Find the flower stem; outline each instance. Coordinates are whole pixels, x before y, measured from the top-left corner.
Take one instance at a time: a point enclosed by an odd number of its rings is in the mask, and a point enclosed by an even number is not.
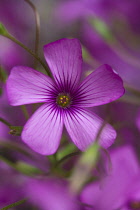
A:
[[[21,109],[24,115],[26,120],[28,120],[30,116],[29,115],[29,114],[25,105],[21,105]]]
[[[71,157],[76,156],[81,154],[81,152],[79,151],[75,152],[69,154],[65,156],[57,162],[57,165],[61,164],[63,162]]]
[[[129,54],[127,49],[125,49],[125,48],[117,38],[115,34],[107,24],[103,21],[97,18],[88,18],[87,20],[91,27],[95,29],[102,38],[104,39],[111,49],[113,51],[117,54],[117,56],[124,60],[126,63],[135,66],[136,68],[140,68],[140,64],[139,59],[134,56],[130,53]]]
[[[38,12],[34,4],[29,0],[25,0],[31,7],[33,10],[35,17],[36,28],[35,43],[35,53],[38,57],[39,44],[39,40],[40,28],[40,17]],[[34,67],[35,69],[37,65],[37,61],[35,58],[34,63]]]
[[[139,97],[132,96],[126,95],[124,95],[124,96],[118,99],[117,101],[120,102],[127,103],[139,106],[140,105],[140,101]]]
[[[9,141],[0,141],[0,147],[5,148],[8,150],[9,149],[14,151],[15,152],[16,151],[28,157],[29,158],[33,158],[30,153],[25,149],[27,148],[25,148],[22,146],[21,146],[17,143]]]
[[[4,157],[1,155],[0,156],[0,160],[2,161],[15,170],[20,172],[17,168],[15,163],[14,163],[8,159]]]
[[[140,90],[137,89],[127,84],[124,85],[124,86],[126,90],[127,90],[135,95],[139,97],[140,95]]]
[[[7,210],[22,204],[25,202],[26,202],[27,199],[26,198],[21,200],[20,200],[16,202],[6,206],[0,209],[3,210]]]
[[[35,58],[37,59],[44,68],[48,75],[48,76],[52,76],[51,75],[49,68],[48,69],[47,65],[44,64],[44,63],[38,55],[37,55],[30,49],[21,42],[14,37],[8,33],[7,32],[4,36],[11,40],[23,48]]]
[[[0,122],[4,123],[6,125],[9,127],[12,125],[7,121],[4,119],[0,117]]]
[[[139,59],[134,56],[130,53],[129,53],[127,49],[125,49],[125,48],[116,38],[116,43],[108,43],[110,47],[118,56],[119,57],[125,61],[127,63],[134,66],[134,67],[139,68],[140,68],[140,63]]]

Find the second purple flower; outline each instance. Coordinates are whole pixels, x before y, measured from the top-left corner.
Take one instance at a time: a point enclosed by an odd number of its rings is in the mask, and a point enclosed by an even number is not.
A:
[[[81,82],[80,81],[82,70],[82,52],[80,42],[76,39],[62,39],[44,46],[44,54],[47,62],[51,70],[54,79],[51,78],[29,67],[19,66],[13,68],[7,82],[7,91],[10,104],[14,106],[33,103],[45,103],[33,114],[24,127],[21,137],[24,142],[37,152],[44,155],[50,155],[56,152],[60,143],[63,127],[64,124],[73,142],[80,150],[84,150],[94,142],[100,128],[102,126],[103,120],[86,108],[108,103],[117,99],[123,95],[124,93],[123,83],[121,79],[112,69],[109,65],[103,65],[101,66],[88,76]],[[108,123],[103,129],[99,141],[100,145],[106,148],[111,145],[116,137],[116,131]]]

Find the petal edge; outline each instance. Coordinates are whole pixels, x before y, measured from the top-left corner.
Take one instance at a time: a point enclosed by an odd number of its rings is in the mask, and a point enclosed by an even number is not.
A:
[[[123,95],[125,91],[123,86],[123,82],[121,78],[119,76],[109,65],[105,64],[98,68],[84,79],[84,80],[80,85],[75,96],[75,103],[79,106],[85,107],[89,107],[96,106],[104,104],[109,103],[119,98]]]
[[[74,143],[80,150],[84,150],[88,148],[96,139],[98,133],[103,123],[103,120],[99,117],[96,115],[92,113],[92,114],[88,111],[84,109],[80,108],[78,109],[69,111],[69,113],[65,113],[64,123],[69,134],[71,138]],[[99,143],[102,147],[107,148],[112,145],[116,137],[116,132],[112,126],[108,124],[106,124],[102,131],[102,132],[100,135]]]

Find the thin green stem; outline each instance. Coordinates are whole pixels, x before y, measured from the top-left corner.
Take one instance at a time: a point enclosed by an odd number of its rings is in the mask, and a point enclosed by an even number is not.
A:
[[[128,95],[124,95],[124,96],[118,99],[117,101],[119,102],[120,100],[120,102],[129,103],[134,105],[138,105],[139,107],[140,103],[140,98],[138,97],[128,96],[130,95],[126,96]]]
[[[40,28],[40,17],[38,12],[34,4],[29,0],[25,0],[31,7],[33,9],[35,17],[36,27],[35,43],[35,53],[38,57],[39,44],[39,40]],[[37,65],[37,61],[35,58],[34,63],[34,67],[35,69]]]
[[[32,159],[33,159],[33,155],[32,157],[31,154],[25,149],[21,146],[14,142],[8,141],[0,141],[0,146],[5,148],[8,149],[16,151],[23,154]]]
[[[33,172],[34,169],[36,173],[40,172],[39,173],[43,172],[39,169],[34,167],[32,167],[32,165],[27,164],[23,162],[19,162],[21,161],[15,163],[4,157],[5,156],[0,155],[0,160],[2,161],[12,168],[16,171],[17,171],[27,176],[31,176],[35,175]]]
[[[135,57],[131,54],[127,52],[129,51],[124,48],[126,47],[123,47],[123,46],[117,39],[116,44],[110,44],[111,49],[120,57],[127,63],[136,67],[136,68],[140,68],[140,60],[139,62],[138,58]]]
[[[27,120],[28,120],[30,116],[29,115],[28,111],[25,105],[21,105],[21,109],[26,119]]]
[[[20,172],[17,168],[15,164],[6,158],[0,155],[0,160],[2,161],[12,168]]]
[[[88,204],[81,202],[79,202],[80,205],[88,208],[93,209],[93,205]]]
[[[54,155],[47,156],[47,157],[49,160],[51,164],[51,167],[54,168],[55,168],[56,164],[57,166],[57,161],[55,153]]]
[[[112,169],[112,163],[110,155],[107,149],[101,148],[104,152],[105,153],[108,160],[108,163],[109,171],[113,170]]]
[[[71,157],[76,156],[81,154],[81,152],[77,151],[78,152],[74,152],[69,154],[65,156],[57,162],[57,166],[61,164],[63,162]]]
[[[124,84],[125,89],[131,93],[132,93],[132,95],[128,95],[126,94],[117,100],[117,101],[121,101],[127,103],[135,104],[136,105],[140,105],[140,90],[138,90],[135,88],[127,84]]]
[[[27,198],[20,200],[16,202],[6,206],[0,209],[1,210],[7,210],[22,204],[25,202],[26,202]]]
[[[100,129],[99,129],[95,139],[95,142],[99,143],[98,142],[100,139],[100,135],[101,135],[104,128],[107,124],[107,121],[103,121],[102,125],[101,125]]]
[[[5,70],[3,69],[1,65],[0,66],[0,81],[4,83],[5,83],[7,78],[7,74]]]
[[[44,64],[44,63],[39,56],[35,54],[32,50],[27,47],[21,42],[13,37],[13,36],[8,33],[4,35],[6,37],[14,42],[20,46],[33,56],[33,57],[37,59],[44,68],[48,75],[49,76],[51,76],[51,74],[48,67],[46,67],[48,66]]]
[[[138,90],[135,88],[127,84],[124,85],[124,86],[126,90],[130,91],[132,93],[137,96],[140,96],[140,90]]]
[[[89,24],[96,30],[107,43],[112,50],[113,51],[122,59],[127,63],[132,65],[138,68],[140,68],[140,62],[138,58],[134,56],[130,53],[128,51],[121,43],[117,38],[116,35],[106,23],[99,19],[95,18],[93,19],[88,19]]]
[[[0,122],[1,122],[8,126],[9,127],[12,125],[6,120],[0,117]]]

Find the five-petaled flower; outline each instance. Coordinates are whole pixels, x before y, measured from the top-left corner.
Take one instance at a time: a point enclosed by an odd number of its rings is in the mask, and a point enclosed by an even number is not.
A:
[[[54,79],[51,78],[29,67],[19,66],[13,68],[7,82],[7,91],[10,104],[14,106],[33,103],[44,103],[32,116],[27,122],[23,129],[21,137],[24,142],[37,152],[45,155],[49,155],[55,153],[59,145],[62,133],[63,126],[64,124],[73,142],[80,150],[84,150],[95,141],[96,136],[103,122],[99,117],[88,110],[87,108],[108,103],[117,99],[124,94],[123,84],[121,79],[112,69],[109,65],[102,65],[83,80],[82,82],[80,81],[82,69],[82,52],[80,42],[76,39],[62,39],[44,46],[44,52],[46,60],[51,70]],[[109,147],[114,141],[116,137],[116,131],[107,123],[100,134],[99,144],[105,148]]]

